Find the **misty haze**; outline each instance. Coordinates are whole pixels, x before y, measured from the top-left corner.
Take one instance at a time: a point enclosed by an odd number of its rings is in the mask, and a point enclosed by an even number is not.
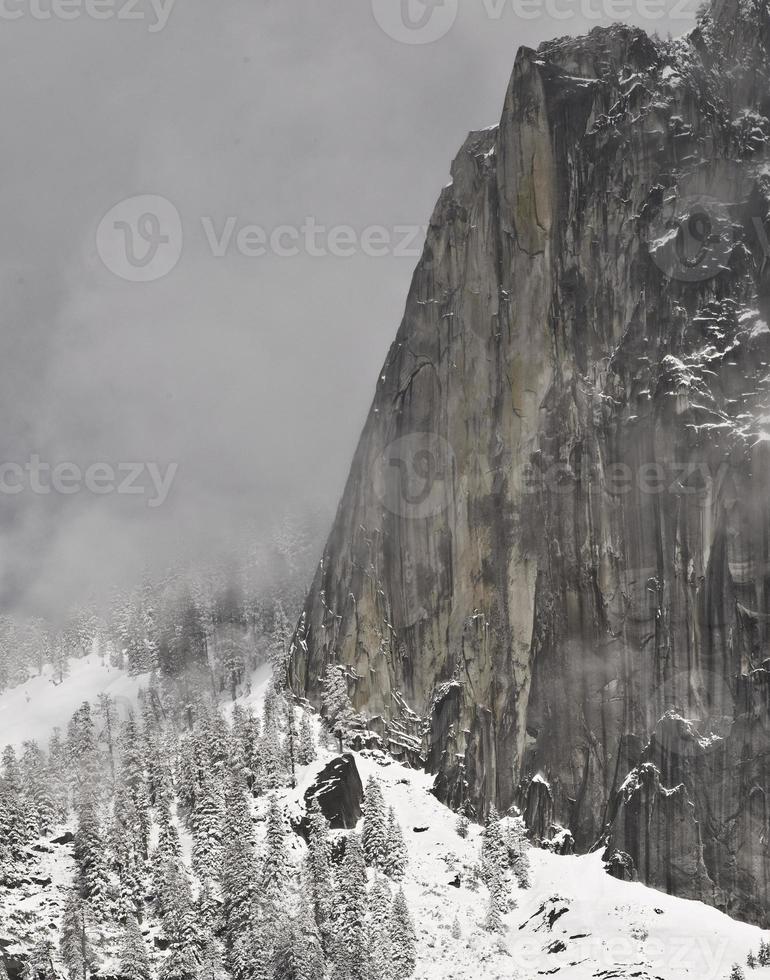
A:
[[[0,0],[0,65],[6,118],[3,175],[0,521],[0,980],[531,980],[535,978],[770,979],[770,0],[199,0]]]

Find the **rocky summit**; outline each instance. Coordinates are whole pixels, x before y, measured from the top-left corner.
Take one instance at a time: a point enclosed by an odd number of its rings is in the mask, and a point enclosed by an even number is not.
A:
[[[517,805],[534,839],[558,849],[604,849],[612,872],[770,926],[770,263],[770,8],[767,0],[716,0],[687,37],[667,42],[621,25],[519,51],[498,127],[470,134],[435,209],[399,331],[386,359],[335,521],[294,639],[288,677],[295,693],[329,710],[330,677],[344,676],[358,726],[433,774],[439,799],[478,818]]]

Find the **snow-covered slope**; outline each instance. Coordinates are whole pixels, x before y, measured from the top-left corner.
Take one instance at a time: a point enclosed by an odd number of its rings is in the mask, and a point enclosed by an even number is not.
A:
[[[748,950],[757,950],[762,936],[760,929],[735,921],[703,904],[671,897],[638,884],[617,881],[606,874],[599,854],[566,858],[541,850],[530,850],[531,886],[527,891],[512,885],[502,936],[484,930],[488,893],[476,874],[480,853],[482,829],[472,824],[465,840],[456,833],[457,817],[431,794],[431,776],[401,766],[381,752],[353,752],[363,783],[372,775],[380,781],[387,805],[392,806],[403,829],[409,853],[409,865],[403,886],[418,933],[417,980],[529,980],[552,975],[571,980],[607,980],[632,977],[646,980],[728,980],[732,963],[745,964]],[[44,925],[56,941],[62,910],[62,895],[74,872],[70,842],[52,842],[68,825],[34,848],[38,854],[24,884],[12,892],[0,892],[0,944],[21,957],[34,939],[33,928]],[[61,687],[53,689],[50,722],[65,723],[67,711],[104,688],[132,698],[140,682],[85,662],[70,678],[66,702]],[[318,759],[298,771],[297,786],[277,793],[288,817],[297,813],[307,787],[336,751],[314,718],[319,738]],[[270,676],[264,671],[253,676],[250,693],[240,700],[260,713]],[[19,711],[19,692],[11,692],[0,697],[4,731],[8,732],[7,716]],[[18,722],[27,738],[32,733],[44,740],[45,716],[38,710],[31,726]],[[257,836],[264,836],[266,797],[254,802]],[[299,863],[306,847],[302,839],[291,835],[291,859]],[[151,945],[160,928],[151,915],[142,928]],[[189,833],[178,824],[185,861],[190,861],[191,842]],[[754,980],[770,980],[770,967],[746,972]],[[103,973],[116,965],[108,952],[102,962]],[[49,696],[42,681],[34,695]],[[157,964],[164,954],[153,949]],[[7,947],[10,937],[22,940]]]
[[[55,683],[52,668],[48,664],[40,676],[36,676],[25,683],[0,694],[0,748],[8,744],[18,747],[26,740],[37,740],[44,747],[54,727],[65,727],[75,709],[84,701],[95,703],[100,693],[106,692],[115,700],[119,715],[124,716],[128,706],[134,703],[139,689],[147,683],[147,677],[130,677],[126,672],[110,666],[108,662],[95,653],[81,659],[74,659],[69,662],[69,675],[60,683]]]

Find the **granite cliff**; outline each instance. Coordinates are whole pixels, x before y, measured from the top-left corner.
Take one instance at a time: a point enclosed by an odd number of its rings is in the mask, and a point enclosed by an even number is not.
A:
[[[770,10],[767,0],[715,0],[688,37],[665,42],[621,25],[519,51],[498,127],[469,135],[437,204],[397,337],[386,359],[333,528],[294,639],[288,679],[296,694],[320,704],[329,667],[344,666],[350,699],[362,722],[390,747],[436,774],[435,793],[481,819],[491,806],[522,808],[534,838],[561,848],[605,848],[611,869],[680,895],[700,898],[738,916],[770,926],[770,248]]]

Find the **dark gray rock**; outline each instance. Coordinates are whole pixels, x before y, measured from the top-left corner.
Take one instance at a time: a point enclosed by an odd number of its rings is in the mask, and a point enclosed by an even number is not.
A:
[[[346,753],[327,764],[306,792],[304,797],[306,808],[315,797],[321,810],[333,829],[353,829],[361,818],[364,795],[363,787],[354,758],[351,754]]]
[[[449,805],[482,819],[491,808],[521,807],[534,838],[547,840],[554,826],[570,830],[578,853],[603,845],[627,855],[639,880],[770,926],[770,674],[766,666],[770,641],[770,328],[770,176],[767,171],[770,109],[768,0],[716,0],[690,36],[675,44],[649,38],[640,29],[617,26],[519,51],[498,127],[469,135],[437,204],[398,334],[385,362],[341,504],[295,638],[288,679],[295,692],[321,706],[320,679],[331,662],[347,666],[350,698],[363,719],[378,717],[384,747],[435,774],[435,793]]]

